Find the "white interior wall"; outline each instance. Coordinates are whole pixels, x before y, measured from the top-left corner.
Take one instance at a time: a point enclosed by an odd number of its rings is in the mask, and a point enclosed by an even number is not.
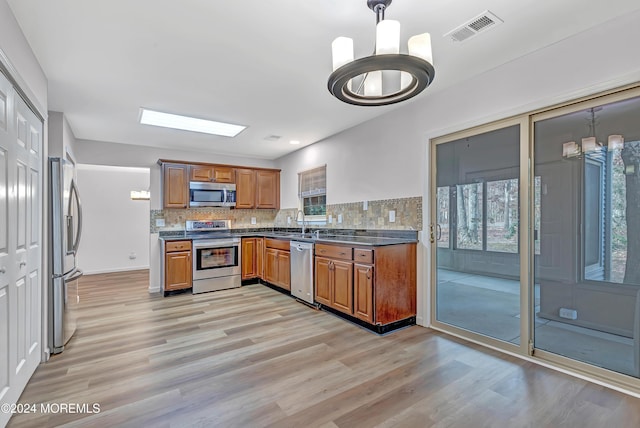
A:
[[[76,150],[77,141],[73,132],[64,114],[60,112],[50,111],[48,113],[49,149],[49,156],[61,157],[65,158],[69,155],[77,163],[75,152]]]
[[[423,231],[428,229],[429,218],[428,181],[428,145],[430,139],[463,129],[549,106],[640,80],[640,56],[636,55],[636,41],[640,39],[640,11],[613,20],[496,68],[454,87],[438,91],[435,86],[401,107],[375,119],[278,159],[277,166],[282,169],[281,183],[281,206],[285,208],[297,206],[297,172],[327,163],[327,201],[329,204],[423,195]],[[429,247],[424,245],[425,240],[422,236],[424,274],[419,279],[418,322],[426,325],[429,319],[428,264],[430,255]]]
[[[79,164],[77,168],[78,186],[82,201],[83,213],[83,227],[78,256],[78,265],[87,274],[123,271],[149,268],[149,201],[130,200],[130,190],[148,190],[150,183],[150,172],[148,168],[119,167],[96,165]]]
[[[0,55],[3,61],[8,60],[16,74],[12,76],[27,94],[32,102],[37,106],[43,116],[46,116],[47,108],[47,90],[48,86],[47,79],[33,52],[19,26],[6,0],[0,0]]]

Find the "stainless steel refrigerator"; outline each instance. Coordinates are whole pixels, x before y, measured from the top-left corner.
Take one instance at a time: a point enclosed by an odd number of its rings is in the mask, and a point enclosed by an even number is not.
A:
[[[56,354],[61,352],[76,330],[76,311],[79,301],[77,288],[78,280],[83,274],[76,264],[76,257],[82,230],[82,209],[75,178],[75,166],[71,161],[52,156],[49,160],[50,180],[49,215],[50,245],[49,257],[51,277],[49,283],[49,346],[51,354]]]

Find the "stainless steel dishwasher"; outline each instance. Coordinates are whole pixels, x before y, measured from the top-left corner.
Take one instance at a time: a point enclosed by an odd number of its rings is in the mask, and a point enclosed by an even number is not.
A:
[[[291,275],[291,295],[301,300],[310,304],[314,304],[313,271],[313,251],[314,247],[313,243],[296,241],[291,240],[290,245]]]

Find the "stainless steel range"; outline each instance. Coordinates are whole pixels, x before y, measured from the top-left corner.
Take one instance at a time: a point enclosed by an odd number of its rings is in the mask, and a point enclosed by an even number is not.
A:
[[[193,242],[193,294],[241,287],[241,253],[240,238],[233,237],[229,234],[230,220],[203,220],[199,221],[186,221],[186,229]]]

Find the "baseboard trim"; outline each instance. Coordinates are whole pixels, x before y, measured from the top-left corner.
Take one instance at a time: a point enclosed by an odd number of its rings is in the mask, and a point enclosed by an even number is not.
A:
[[[121,268],[110,269],[100,270],[94,270],[90,271],[84,270],[84,274],[86,275],[103,274],[110,273],[114,273],[130,271],[135,271],[149,269],[149,265],[145,265],[147,266],[141,266]]]

